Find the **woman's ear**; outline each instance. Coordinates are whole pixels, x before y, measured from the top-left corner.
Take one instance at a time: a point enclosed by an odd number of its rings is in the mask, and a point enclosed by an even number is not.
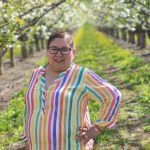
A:
[[[76,49],[74,47],[73,50],[73,54],[75,58],[76,53]]]

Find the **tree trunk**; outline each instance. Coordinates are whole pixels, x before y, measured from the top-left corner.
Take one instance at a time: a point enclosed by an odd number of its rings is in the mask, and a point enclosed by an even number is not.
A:
[[[21,42],[21,49],[22,55],[22,59],[26,59],[28,55],[27,53],[27,49],[24,42]]]
[[[33,41],[31,41],[29,45],[29,55],[32,55],[33,53]]]
[[[13,67],[15,66],[14,59],[14,48],[12,46],[10,49],[10,66]]]
[[[112,32],[110,28],[108,28],[108,32],[111,37]]]
[[[110,33],[109,28],[104,28],[102,31],[107,34],[109,35],[109,31]]]
[[[2,57],[0,57],[0,75],[2,75]]]
[[[146,32],[144,31],[142,31],[141,36],[141,48],[145,48],[146,46]]]
[[[111,36],[114,37],[114,29],[113,28],[109,29],[111,30]]]
[[[2,50],[0,47],[0,75],[2,75],[3,68],[2,70],[3,67],[2,66],[2,58],[5,54],[7,51],[7,49],[6,48],[2,48]]]
[[[137,46],[139,46],[141,48],[145,48],[146,46],[146,34],[144,30],[140,30],[139,32],[138,30],[137,37]]]
[[[44,38],[41,38],[41,46],[43,50],[45,47],[44,42]]]
[[[127,41],[127,35],[125,29],[122,29],[121,33],[122,31],[122,40]]]
[[[132,31],[128,31],[128,35],[129,39],[128,37],[128,42],[134,44],[135,42],[135,33]]]
[[[137,46],[140,46],[141,44],[141,35],[139,30],[137,33]]]
[[[36,51],[40,51],[39,43],[39,39],[37,35],[35,33],[34,36],[36,48]]]
[[[116,36],[115,34],[117,40],[118,38],[119,40],[119,32],[117,28],[116,30]]]

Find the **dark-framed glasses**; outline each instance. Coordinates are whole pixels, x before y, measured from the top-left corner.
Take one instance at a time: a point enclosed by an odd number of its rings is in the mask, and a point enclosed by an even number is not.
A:
[[[59,47],[55,47],[51,46],[53,47],[47,47],[48,51],[52,54],[57,54],[58,52],[59,50],[61,54],[64,55],[68,55],[72,49],[67,47],[57,48]]]

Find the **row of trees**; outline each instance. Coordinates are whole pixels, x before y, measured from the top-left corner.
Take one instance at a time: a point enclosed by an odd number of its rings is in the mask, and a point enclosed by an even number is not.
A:
[[[10,53],[10,62],[11,66],[14,66],[14,49],[17,41],[20,45],[21,49],[22,59],[28,58],[28,55],[33,54],[33,50],[35,49],[38,51],[43,48],[44,48],[46,40],[51,31],[58,30],[67,30],[71,31],[77,28],[86,22],[91,23],[99,29],[117,38],[121,38],[126,41],[133,43],[137,43],[140,48],[146,47],[146,33],[150,39],[150,0],[86,0],[54,0],[40,0],[36,1],[24,0],[25,1],[17,0],[2,0],[0,3],[0,75],[2,72],[2,59],[8,50]]]
[[[94,25],[97,21],[96,25],[99,29],[116,38],[119,38],[134,44],[135,43],[141,48],[145,48],[146,46],[146,38],[147,36],[150,40],[150,1],[148,0],[105,0],[101,1],[99,0],[94,0],[94,10],[92,15],[96,17],[92,18],[94,19]],[[98,5],[99,7],[96,6]]]
[[[72,31],[74,29],[78,27],[83,23],[82,16],[81,12],[78,11],[80,3],[80,0],[79,2],[75,2],[71,0],[61,0],[57,1],[49,0],[40,0],[36,1],[24,0],[25,1],[15,0],[10,1],[8,0],[4,0],[0,2],[0,59],[0,74],[2,74],[2,59],[6,53],[7,52],[9,51],[10,55],[10,62],[11,66],[14,66],[14,50],[16,43],[20,45],[21,48],[22,60],[26,58],[34,52],[34,49],[38,51],[39,51],[45,47],[46,45],[45,41],[46,41],[51,31],[58,30],[68,30]],[[78,12],[78,16],[77,14],[76,12]]]

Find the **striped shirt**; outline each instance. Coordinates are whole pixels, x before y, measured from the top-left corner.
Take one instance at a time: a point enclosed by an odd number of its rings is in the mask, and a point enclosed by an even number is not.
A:
[[[118,110],[120,106],[121,99],[121,95],[119,91],[112,85],[108,83],[89,69],[80,66],[76,64],[71,64],[69,68],[65,71],[60,73],[58,78],[56,78],[46,91],[45,86],[45,77],[44,79],[45,68],[46,64],[34,70],[25,95],[24,128],[24,137],[27,137],[29,145],[30,150],[91,150],[93,145],[93,138],[85,145],[77,142],[75,138],[77,133],[77,128],[85,126],[90,124],[90,120],[88,108],[88,104],[90,100],[94,100],[101,104],[101,108],[98,116],[95,123],[99,126],[110,128],[114,126],[118,114]]]

